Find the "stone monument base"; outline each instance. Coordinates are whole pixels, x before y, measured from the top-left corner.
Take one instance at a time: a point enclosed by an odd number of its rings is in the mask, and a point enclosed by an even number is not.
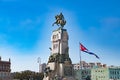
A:
[[[65,77],[60,79],[54,79],[56,80],[75,80],[75,78],[71,77]],[[49,75],[48,77],[44,77],[43,80],[55,80],[51,78],[49,78]]]
[[[74,79],[73,65],[72,65],[72,62],[69,56],[69,46],[68,46],[68,40],[69,40],[69,37],[66,29],[63,29],[64,25],[61,24],[66,23],[66,22],[61,23],[60,28],[57,29],[57,30],[55,30],[52,32],[51,41],[52,42],[52,45],[50,49],[51,50],[51,55],[49,57],[47,65],[44,71],[44,77],[43,80],[76,80]],[[61,17],[63,17],[62,13],[60,14],[60,18],[59,18],[59,15],[55,16],[58,17],[58,18],[56,18],[57,20],[56,21],[57,21],[62,18]],[[53,23],[56,24],[57,22]],[[60,21],[61,22],[61,20]]]
[[[49,77],[48,75],[48,77],[44,77],[43,80],[50,80]]]
[[[61,80],[76,80],[72,77],[65,77]]]

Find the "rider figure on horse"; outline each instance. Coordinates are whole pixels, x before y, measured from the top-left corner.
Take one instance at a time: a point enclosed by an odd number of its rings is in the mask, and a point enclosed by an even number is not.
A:
[[[60,26],[60,28],[63,28],[66,23],[66,19],[65,21],[63,14],[61,12],[60,15],[57,15],[55,16],[56,22],[54,22],[52,26],[54,26],[55,23],[57,26]]]

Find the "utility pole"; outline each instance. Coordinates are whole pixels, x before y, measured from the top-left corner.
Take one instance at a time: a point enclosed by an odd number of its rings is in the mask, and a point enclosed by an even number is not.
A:
[[[37,62],[39,65],[39,74],[41,71],[40,72],[41,67],[41,59],[42,58],[38,57]]]

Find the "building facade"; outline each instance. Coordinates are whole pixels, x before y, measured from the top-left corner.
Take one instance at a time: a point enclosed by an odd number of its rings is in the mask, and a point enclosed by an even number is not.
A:
[[[95,68],[91,69],[91,80],[109,80],[109,72],[108,68]]]
[[[91,71],[91,80],[120,80],[120,67],[105,67],[101,68],[93,68]]]
[[[88,63],[84,61],[80,61],[82,62],[75,64],[73,64],[74,70],[87,69],[97,68],[102,67],[106,67],[106,64],[102,64],[98,62],[97,63],[93,63],[93,62]],[[81,65],[79,64],[81,63]]]
[[[74,76],[76,80],[90,80],[91,76],[91,69],[82,69],[80,70],[74,70]]]
[[[120,67],[109,67],[109,79],[112,80],[120,80]]]
[[[91,63],[93,62],[89,63],[85,62],[86,61],[81,61],[80,63],[74,64],[73,63],[74,71],[74,75],[76,80],[94,80],[90,78],[97,74],[99,75],[98,71],[97,73],[96,73],[91,70],[93,70],[101,68],[105,67],[104,68],[106,67],[106,64],[102,64],[98,62],[96,63]],[[98,79],[93,79],[96,80]],[[81,65],[79,64],[81,63]]]
[[[11,80],[11,75],[10,77],[11,68],[10,70],[11,63],[9,58],[9,61],[2,61],[0,56],[0,80]]]

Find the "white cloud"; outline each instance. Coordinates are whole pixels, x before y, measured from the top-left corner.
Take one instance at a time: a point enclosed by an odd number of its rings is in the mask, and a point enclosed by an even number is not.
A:
[[[41,57],[41,63],[47,63],[48,58],[50,54],[49,47],[50,45],[47,43],[42,43],[40,38],[39,40],[38,38],[38,41],[34,47],[33,49],[27,51],[23,51],[19,49],[12,45],[10,45],[6,43],[5,43],[2,45],[0,45],[0,55],[2,58],[2,60],[4,60],[8,61],[9,59],[10,57],[11,59],[11,68],[12,72],[27,70],[38,71],[38,67],[37,58],[40,57]],[[4,41],[6,37],[6,36],[3,35],[3,37],[1,37],[1,41],[2,40]],[[50,41],[49,39],[48,41]],[[46,40],[45,42],[47,42]]]
[[[28,25],[33,23],[34,22],[30,19],[27,19],[19,23],[23,26]]]
[[[38,40],[38,42],[34,48],[35,48],[27,51],[20,51],[21,50],[12,45],[11,45],[6,42],[6,40],[9,36],[3,34],[0,34],[0,43],[2,43],[0,46],[0,55],[2,57],[2,60],[5,60],[8,61],[10,57],[11,58],[11,69],[13,73],[14,71],[32,70],[32,71],[38,71],[38,63],[37,63],[37,58],[40,57],[42,58],[42,64],[43,62],[47,62],[47,60],[48,58],[47,57],[48,57],[48,55],[50,54],[49,51],[46,51],[46,45],[45,46],[43,46],[44,44],[42,44],[42,46],[41,46],[41,42],[40,42],[41,40]],[[32,25],[39,25],[41,23],[41,17],[39,16],[34,19],[30,19],[30,18],[28,18],[20,22],[20,26],[18,26],[18,27],[14,28],[14,30],[17,28],[17,29],[23,29],[26,28],[27,29],[28,28],[28,29],[31,29],[34,28],[35,26]],[[11,30],[11,28],[7,28]],[[28,26],[28,25],[31,25],[31,26]],[[32,28],[31,26],[33,26]],[[20,28],[18,28],[18,27],[20,27]],[[1,19],[0,19],[1,22]],[[48,50],[48,47],[47,50]],[[3,43],[3,42],[5,42]],[[20,43],[19,43],[20,44]],[[47,45],[48,46],[48,45]],[[48,52],[48,53],[47,52]],[[47,55],[46,55],[47,54]]]
[[[8,61],[10,57],[11,61],[11,68],[12,72],[20,71],[27,70],[38,71],[38,66],[37,59],[40,55],[40,49],[37,51],[36,49],[30,52],[31,51],[25,51],[27,52],[21,51],[20,51],[16,49],[15,48],[8,45],[4,45],[6,46],[0,46],[0,55],[2,58],[2,60]]]
[[[24,26],[29,25],[36,25],[41,23],[41,17],[39,16],[34,19],[32,19],[28,18],[20,22],[20,25]]]
[[[120,18],[114,17],[109,17],[107,18],[106,18],[102,20],[101,19],[101,23],[102,27],[109,29],[112,29],[120,27]]]
[[[19,22],[20,28],[21,29],[30,30],[34,30],[39,24],[40,26],[41,21],[41,17],[37,16],[39,17],[37,17],[34,19],[27,18]]]

